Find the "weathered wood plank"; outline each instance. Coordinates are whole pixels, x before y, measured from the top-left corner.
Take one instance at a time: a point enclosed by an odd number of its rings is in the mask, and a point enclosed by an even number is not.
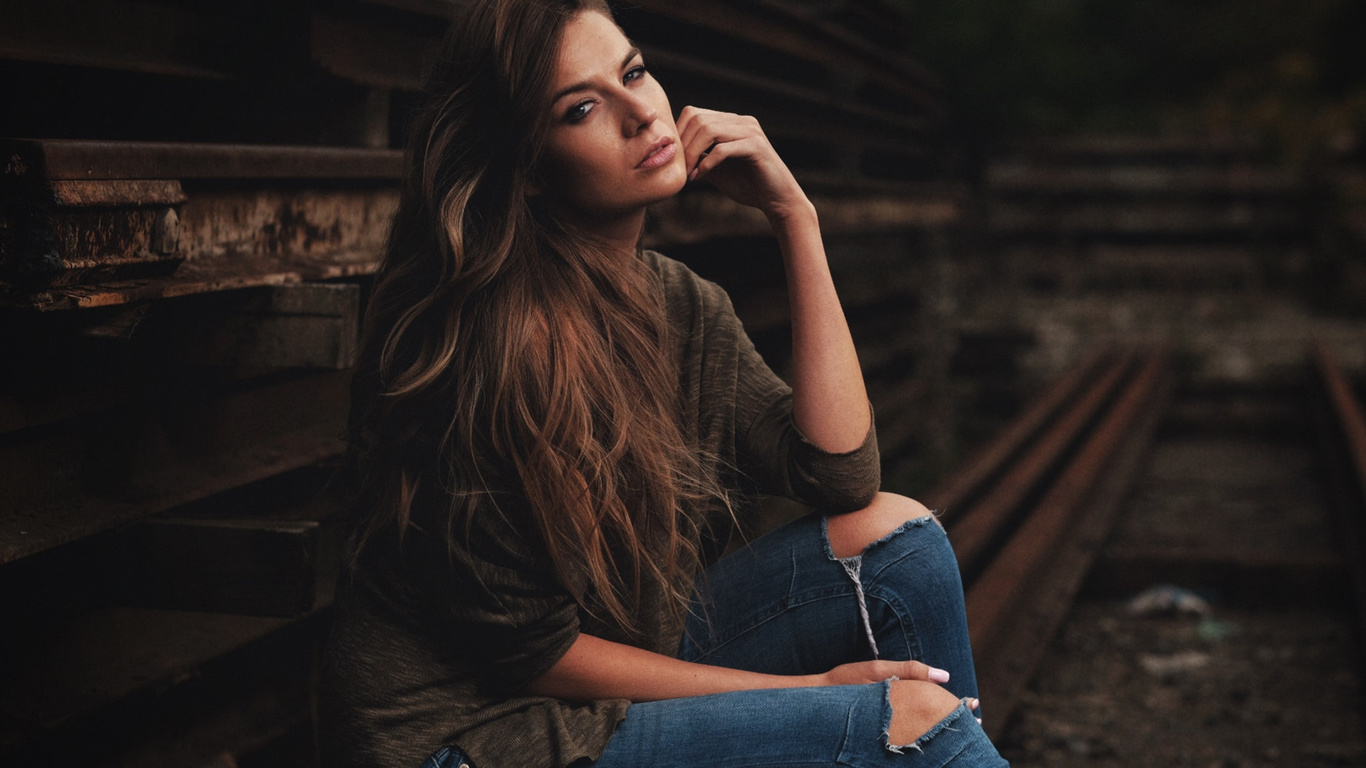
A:
[[[318,636],[320,615],[300,620],[112,607],[18,640],[0,663],[0,761],[9,764],[78,764],[83,760],[106,760],[148,738],[173,736],[176,729],[213,726],[203,718],[215,710],[227,714],[229,731],[218,735],[228,748],[258,743],[261,735],[231,730],[234,706],[245,707],[236,718],[250,714],[254,695],[276,696],[276,703],[264,702],[288,727],[307,716],[309,664]]]
[[[76,140],[6,141],[0,145],[7,156],[19,155],[29,167],[46,167],[46,178],[51,180],[248,179],[360,179],[398,180],[402,170],[402,152],[398,150],[322,147]]]
[[[249,292],[227,317],[223,318],[196,341],[187,360],[193,363],[232,366],[251,369],[298,367],[338,370],[348,368],[354,363],[359,339],[360,286],[352,284],[304,284],[268,287]]]
[[[300,616],[312,609],[316,592],[318,521],[305,520],[154,518],[131,528],[111,544],[119,586],[114,599],[117,604],[136,607],[282,617]]]
[[[258,480],[341,455],[350,378],[345,371],[311,376],[248,390],[215,399],[198,394],[183,403],[163,392],[160,414],[129,429],[124,419],[114,418],[95,424],[77,424],[34,441],[0,444],[0,486],[6,487],[8,512],[0,521],[0,564],[8,562]]]

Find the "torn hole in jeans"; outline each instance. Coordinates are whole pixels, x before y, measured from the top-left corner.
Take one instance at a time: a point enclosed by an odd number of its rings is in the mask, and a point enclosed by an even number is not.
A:
[[[924,733],[908,744],[896,745],[891,742],[890,732],[892,719],[895,711],[891,702],[891,680],[884,682],[884,706],[885,714],[882,738],[884,748],[891,753],[902,755],[908,750],[924,753],[924,745],[941,732],[946,731],[957,731],[957,721],[965,715],[970,716],[968,705],[969,699],[965,698],[960,701],[960,705]]]
[[[874,659],[880,658],[878,648],[871,625],[866,596],[861,578],[863,555],[876,547],[908,530],[935,523],[936,519],[932,511],[930,515],[906,521],[889,532],[866,546],[861,554],[843,558],[836,558],[830,544],[827,518],[822,521],[822,527],[827,555],[833,560],[838,561],[854,585],[861,621]]]

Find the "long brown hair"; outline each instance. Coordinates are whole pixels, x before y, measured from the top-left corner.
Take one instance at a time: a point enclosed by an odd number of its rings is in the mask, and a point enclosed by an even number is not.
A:
[[[684,610],[697,560],[695,524],[683,507],[704,497],[725,496],[701,468],[691,427],[682,424],[677,381],[657,277],[639,258],[624,258],[556,217],[530,193],[549,121],[549,89],[564,26],[577,12],[609,12],[602,0],[497,0],[472,3],[453,29],[429,87],[430,103],[418,118],[410,141],[401,201],[367,312],[351,435],[368,521],[357,540],[356,552],[381,530],[414,526],[415,498],[443,498],[448,545],[463,546],[458,531],[477,514],[498,514],[500,499],[511,493],[526,505],[559,578],[586,608],[633,632],[646,581],[664,585],[677,612]]]

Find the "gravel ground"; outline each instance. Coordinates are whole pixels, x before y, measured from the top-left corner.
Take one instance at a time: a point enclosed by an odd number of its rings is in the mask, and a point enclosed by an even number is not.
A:
[[[1315,586],[1333,599],[1253,597],[1258,604],[1205,603],[1205,613],[1130,611],[1131,598],[1079,602],[1052,646],[998,746],[1015,766],[1196,766],[1203,768],[1366,766],[1366,688],[1362,687],[1361,656],[1344,583],[1330,582]],[[1178,413],[1196,416],[1212,410],[1215,424],[1280,424],[1276,430],[1235,432],[1186,428],[1159,438],[1109,544],[1150,552],[1198,552],[1216,561],[1249,557],[1262,561],[1309,556],[1338,557],[1325,510],[1325,492],[1319,484],[1310,435],[1291,418],[1263,418],[1287,403],[1235,398],[1229,402],[1185,402]],[[1199,592],[1199,583],[1180,585]]]
[[[1363,691],[1353,665],[1355,637],[1342,616],[1311,612],[1215,609],[1207,616],[1180,615],[1142,616],[1131,614],[1123,602],[1080,603],[1047,657],[999,748],[1015,766],[1196,766],[1203,768],[1250,768],[1264,766],[1366,766],[1366,720],[1363,716]]]

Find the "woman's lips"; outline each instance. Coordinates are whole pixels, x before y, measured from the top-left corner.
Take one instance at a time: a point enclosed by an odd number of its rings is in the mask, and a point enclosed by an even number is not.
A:
[[[667,164],[673,160],[677,150],[676,143],[671,139],[666,137],[657,142],[651,148],[648,154],[636,167],[640,169],[653,169]]]

